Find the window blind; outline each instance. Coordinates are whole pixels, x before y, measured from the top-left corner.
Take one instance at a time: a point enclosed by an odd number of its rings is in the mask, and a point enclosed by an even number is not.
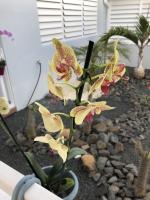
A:
[[[84,13],[83,11],[84,15],[84,35],[96,34],[97,32],[97,0],[84,0],[83,5]]]
[[[110,0],[109,20],[109,24],[108,28],[113,27],[121,26],[128,27],[131,29],[134,29],[134,27],[137,21],[138,17],[138,15],[142,14],[145,16],[149,15],[148,16],[150,20],[150,0],[123,0],[125,1],[119,0]]]
[[[69,0],[37,0],[37,5],[39,24],[40,30],[41,42],[44,43],[48,42],[52,40],[52,38],[56,37],[60,39],[66,39],[80,37],[97,34],[97,8],[98,0],[77,0],[73,1]]]
[[[108,31],[111,27],[116,27],[120,26],[127,27],[131,30],[134,30],[135,24],[137,23],[139,14],[142,14],[148,18],[150,22],[150,0],[110,0],[109,15]],[[120,37],[122,41],[124,41],[130,43],[128,39],[127,41],[124,37]],[[115,36],[112,38],[116,38]]]

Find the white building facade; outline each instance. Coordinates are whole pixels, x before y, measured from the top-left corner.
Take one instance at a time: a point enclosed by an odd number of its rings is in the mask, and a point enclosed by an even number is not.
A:
[[[41,61],[42,70],[40,80],[31,102],[41,99],[48,93],[47,82],[47,74],[49,70],[49,62],[53,53],[54,49],[51,44],[51,38],[56,37],[71,45],[80,47],[81,46],[87,45],[89,40],[94,40],[107,31],[109,27],[118,25],[131,26],[135,24],[134,16],[142,12],[146,12],[150,3],[150,0],[91,0],[26,0],[22,1],[18,0],[0,0],[0,30],[9,30],[13,35],[14,41],[2,36],[0,39],[0,46],[3,50],[7,64],[5,76],[0,78],[0,94],[8,97],[12,106],[16,107],[16,110],[21,110],[26,106],[33,90],[39,74],[39,66],[38,61]],[[136,66],[137,60],[137,50],[135,46],[131,45],[133,54],[131,57],[130,65]],[[145,57],[144,64],[146,68],[150,68],[149,59],[149,47],[147,47],[145,51]]]

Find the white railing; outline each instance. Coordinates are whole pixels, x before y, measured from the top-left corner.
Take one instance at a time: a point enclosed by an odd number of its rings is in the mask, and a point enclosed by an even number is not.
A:
[[[22,179],[23,175],[24,174],[22,174],[10,167],[4,163],[0,161],[0,200],[10,200],[10,197],[13,191],[13,190],[20,179]],[[41,186],[35,183],[29,188],[25,194],[24,199],[25,200],[62,200],[62,199],[52,193]]]

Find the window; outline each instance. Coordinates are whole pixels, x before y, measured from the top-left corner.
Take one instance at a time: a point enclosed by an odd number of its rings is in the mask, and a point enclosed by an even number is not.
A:
[[[41,40],[42,43],[50,42],[53,37],[56,37],[60,39],[65,38],[65,39],[72,38],[82,37],[90,35],[96,35],[97,33],[97,6],[98,0],[73,0],[75,1],[67,0],[37,0],[37,4],[39,21]]]
[[[110,27],[121,26],[128,27],[132,29],[137,21],[137,16],[140,14],[144,14],[146,17],[148,13],[149,20],[150,18],[150,0],[123,0],[125,1],[119,0],[111,0],[110,3],[109,20],[109,29]]]
[[[109,19],[108,24],[108,28],[120,26],[127,27],[130,29],[134,30],[134,27],[137,21],[138,17],[139,14],[143,14],[144,16],[148,16],[148,17],[150,21],[150,0],[110,0],[109,14],[108,17]],[[125,38],[122,38],[122,40],[128,43],[130,43],[128,39],[127,41]],[[116,38],[115,36],[112,38]]]

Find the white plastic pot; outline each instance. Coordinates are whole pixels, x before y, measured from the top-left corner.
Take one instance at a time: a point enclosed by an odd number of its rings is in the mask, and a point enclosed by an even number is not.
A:
[[[78,192],[79,186],[78,178],[77,177],[73,171],[69,171],[69,172],[71,176],[74,180],[75,183],[73,188],[71,192],[68,196],[63,199],[65,200],[74,200],[74,199],[76,196]]]
[[[68,173],[69,173],[68,176],[74,179],[74,183],[75,183],[73,188],[71,192],[70,191],[70,195],[69,193],[65,198],[62,199],[65,200],[74,200],[78,192],[79,186],[78,178],[77,177],[74,172],[70,170]],[[52,167],[53,166],[49,166],[42,168],[46,171],[51,169]]]

